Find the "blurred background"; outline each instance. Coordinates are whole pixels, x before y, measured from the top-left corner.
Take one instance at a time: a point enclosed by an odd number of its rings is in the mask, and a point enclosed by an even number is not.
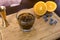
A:
[[[58,16],[60,16],[60,0],[21,0],[22,1],[19,3],[19,5],[11,7],[12,6],[8,6],[6,7],[7,9],[7,15],[18,12],[19,10],[28,8],[32,8],[36,2],[40,1],[44,1],[44,2],[48,1],[52,1],[56,2],[57,6],[58,6],[56,10],[55,11]],[[18,0],[16,1],[21,1]]]

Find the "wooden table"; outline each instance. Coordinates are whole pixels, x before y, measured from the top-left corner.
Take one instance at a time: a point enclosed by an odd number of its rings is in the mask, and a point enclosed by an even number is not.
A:
[[[13,14],[7,16],[7,19],[10,25],[8,27],[1,29],[0,27],[1,39],[2,40],[54,40],[59,37],[60,37],[60,19],[53,11],[53,16],[51,17],[58,21],[59,22],[55,25],[49,25],[49,21],[47,22],[46,23],[42,17],[38,19],[36,18],[35,22],[33,26],[33,29],[29,32],[23,32],[20,27],[17,21],[16,16],[17,13]],[[28,9],[27,11],[30,11],[34,13],[32,9]],[[1,18],[0,20],[0,26],[1,24]],[[26,11],[25,9],[24,11]]]

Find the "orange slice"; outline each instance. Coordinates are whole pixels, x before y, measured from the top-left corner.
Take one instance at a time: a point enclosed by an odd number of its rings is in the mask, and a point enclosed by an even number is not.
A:
[[[41,16],[45,14],[47,10],[47,6],[46,5],[43,1],[41,1],[37,2],[34,6],[33,9],[36,15],[37,15]]]
[[[55,2],[51,1],[47,1],[46,3],[47,7],[47,11],[52,12],[56,10],[57,6],[57,4]]]

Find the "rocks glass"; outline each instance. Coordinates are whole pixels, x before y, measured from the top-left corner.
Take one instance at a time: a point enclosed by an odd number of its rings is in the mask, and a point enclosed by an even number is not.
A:
[[[18,14],[20,15],[17,15],[17,19],[19,24],[23,30],[25,32],[29,32],[31,29],[35,21],[35,19],[34,15],[28,12],[23,12],[23,10],[21,14],[20,11]]]

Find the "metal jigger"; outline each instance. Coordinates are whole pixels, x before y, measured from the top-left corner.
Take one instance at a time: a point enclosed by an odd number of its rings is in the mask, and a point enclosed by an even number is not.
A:
[[[4,27],[8,27],[8,23],[6,19],[6,7],[4,6],[0,6],[0,14],[2,18],[2,26]]]

